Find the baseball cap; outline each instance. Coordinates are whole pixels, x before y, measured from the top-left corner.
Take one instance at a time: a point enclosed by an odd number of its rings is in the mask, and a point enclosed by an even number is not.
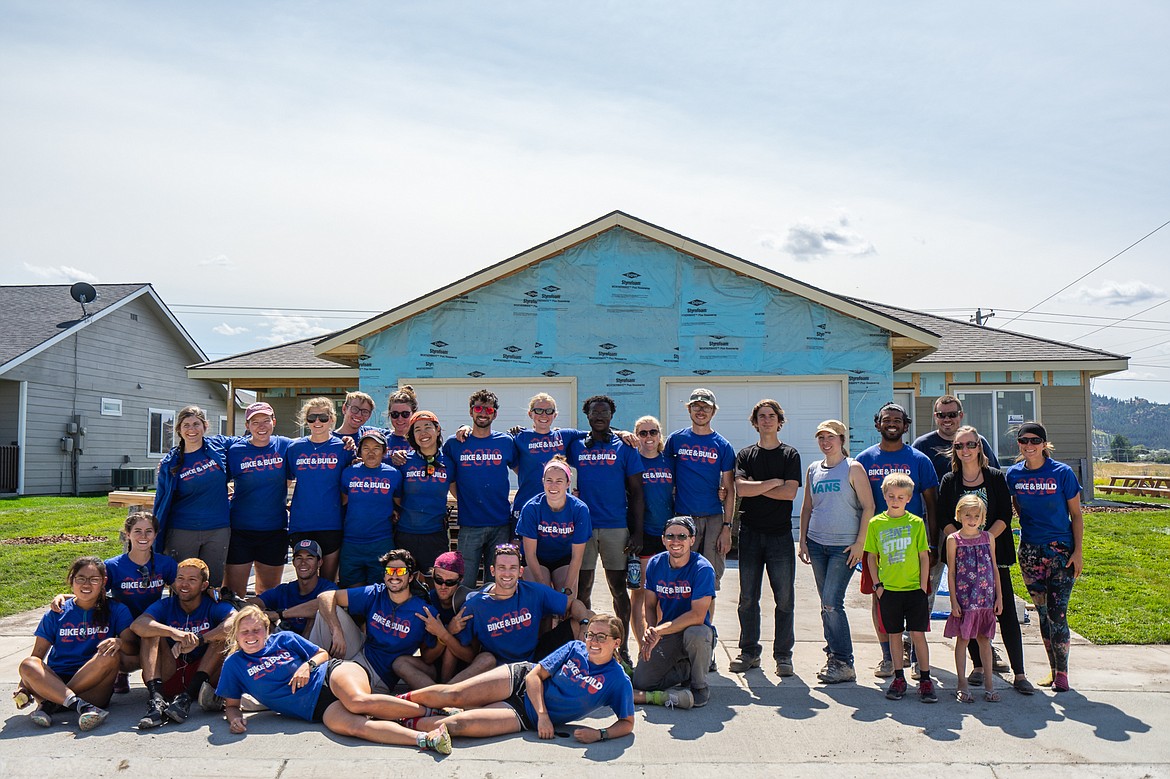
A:
[[[692,392],[689,398],[686,402],[687,405],[698,402],[705,403],[717,408],[716,397],[714,393],[710,389],[702,388],[695,388]]]
[[[293,555],[300,551],[304,551],[321,560],[323,556],[319,545],[316,541],[306,538],[297,542],[293,547]]]
[[[358,444],[360,450],[361,443],[368,439],[373,440],[384,448],[388,445],[384,434],[380,431],[371,429],[363,433],[360,438]]]
[[[847,437],[847,427],[839,420],[832,419],[824,421],[817,426],[814,437],[823,431],[829,432],[832,434],[843,437]]]
[[[266,414],[271,417],[275,417],[274,411],[269,403],[260,401],[251,404],[246,408],[245,417],[245,421],[250,420],[255,414]]]

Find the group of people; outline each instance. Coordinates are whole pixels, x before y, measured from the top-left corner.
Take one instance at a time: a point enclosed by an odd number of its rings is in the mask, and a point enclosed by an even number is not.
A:
[[[718,409],[714,392],[697,387],[686,402],[692,424],[665,437],[657,418],[640,417],[631,431],[612,430],[614,399],[596,395],[583,403],[589,430],[555,428],[556,401],[542,392],[529,401],[530,429],[494,432],[497,396],[482,389],[469,398],[470,424],[443,442],[439,420],[406,387],[389,397],[390,430],[369,428],[374,401],[360,392],[347,396],[340,427],[329,399],[311,399],[299,415],[310,435],[294,440],[274,435],[275,412],[263,401],[246,409],[247,438],[209,436],[203,411],[190,406],[178,415],[179,445],[162,463],[154,512],[131,515],[123,527],[128,551],[110,560],[78,558],[69,573],[70,594],[57,596],[40,624],[32,655],[21,664],[17,706],[37,704],[29,719],[47,728],[59,709],[76,710],[82,730],[102,723],[113,693],[128,690],[126,674],[140,668],[149,697],[141,729],[187,720],[193,703],[208,711],[225,711],[232,733],[247,730],[243,710],[269,708],[362,739],[450,752],[452,736],[487,736],[529,730],[550,738],[555,727],[607,705],[618,718],[607,728],[578,728],[573,734],[585,743],[631,733],[634,703],[691,708],[708,704],[716,636],[712,620],[739,497],[739,652],[729,669],[740,673],[761,665],[760,596],[765,571],[775,599],[774,659],[779,676],[792,675],[795,560],[811,565],[822,606],[826,661],[818,675],[825,684],[857,678],[843,597],[859,562],[884,657],[874,674],[894,677],[886,697],[902,698],[909,659],[922,701],[936,701],[925,634],[945,561],[952,609],[944,634],[955,639],[960,701],[971,701],[968,684],[984,686],[986,700],[996,700],[990,639],[999,625],[1019,693],[1030,694],[1008,568],[1014,560],[1012,508],[1020,519],[1020,568],[1037,609],[1056,690],[1068,690],[1068,597],[1082,564],[1079,486],[1071,469],[1051,459],[1044,426],[1029,422],[1018,428],[1019,461],[1004,473],[978,431],[963,425],[960,401],[948,395],[935,402],[936,431],[907,446],[901,440],[911,421],[903,407],[887,403],[874,418],[881,442],[850,459],[846,426],[828,419],[815,430],[823,459],[803,469],[797,450],[779,439],[785,412],[775,400],[760,400],[750,414],[760,440],[737,452],[711,425]],[[591,611],[593,575],[599,557],[613,598],[614,616]],[[459,553],[447,550],[447,495],[458,503]],[[803,487],[798,543],[793,543],[793,501]],[[290,543],[295,579],[280,584]],[[508,500],[509,469],[517,473],[517,495]],[[244,599],[246,581],[254,565],[255,595]],[[903,660],[902,630],[908,631],[912,657]],[[963,676],[968,650],[975,668]]]

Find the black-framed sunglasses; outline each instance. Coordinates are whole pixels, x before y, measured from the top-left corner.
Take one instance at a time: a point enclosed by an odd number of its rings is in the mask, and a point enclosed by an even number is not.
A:
[[[531,413],[538,416],[554,416],[558,411],[554,408],[550,409],[546,408],[532,408]]]
[[[638,430],[637,433],[638,437],[644,437],[642,438],[655,436],[660,434],[660,429],[645,429],[643,430]]]
[[[389,411],[388,416],[392,419],[406,419],[410,417],[414,412],[412,411]]]
[[[1044,440],[1038,437],[1031,436],[1033,437],[1020,437],[1016,439],[1019,444],[1030,445],[1039,445],[1044,443]]]
[[[691,534],[681,533],[664,533],[662,537],[667,541],[680,541],[692,538]]]
[[[451,579],[443,579],[434,575],[432,578],[435,586],[449,587],[453,587],[457,586],[461,583],[461,579],[458,577]]]
[[[981,448],[981,442],[976,440],[977,441],[969,441],[961,443],[956,443],[955,446],[956,449],[964,449],[973,450]]]
[[[331,416],[326,413],[308,413],[305,418],[307,423],[320,422],[330,422]]]
[[[953,411],[946,411],[944,412],[934,412],[935,417],[943,419],[953,419],[958,418],[961,414],[961,412]]]

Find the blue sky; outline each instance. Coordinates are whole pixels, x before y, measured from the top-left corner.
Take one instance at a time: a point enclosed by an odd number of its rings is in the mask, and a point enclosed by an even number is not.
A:
[[[617,208],[831,291],[966,318],[977,307],[996,310],[998,327],[1170,219],[1170,104],[1168,100],[1170,6],[1163,3],[985,3],[969,8],[933,3],[589,3],[570,10],[552,3],[0,3],[0,283],[152,282],[209,354],[220,356],[339,327],[363,317],[328,312],[385,310]],[[1029,333],[1134,355],[1129,373],[1094,385],[1098,392],[1170,402],[1170,303],[1170,234],[1169,226],[1009,326]]]

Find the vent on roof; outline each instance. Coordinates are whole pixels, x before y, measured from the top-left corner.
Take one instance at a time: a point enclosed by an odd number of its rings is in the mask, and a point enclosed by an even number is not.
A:
[[[138,321],[139,319],[138,315],[135,313],[130,313],[130,319],[133,321]]]

